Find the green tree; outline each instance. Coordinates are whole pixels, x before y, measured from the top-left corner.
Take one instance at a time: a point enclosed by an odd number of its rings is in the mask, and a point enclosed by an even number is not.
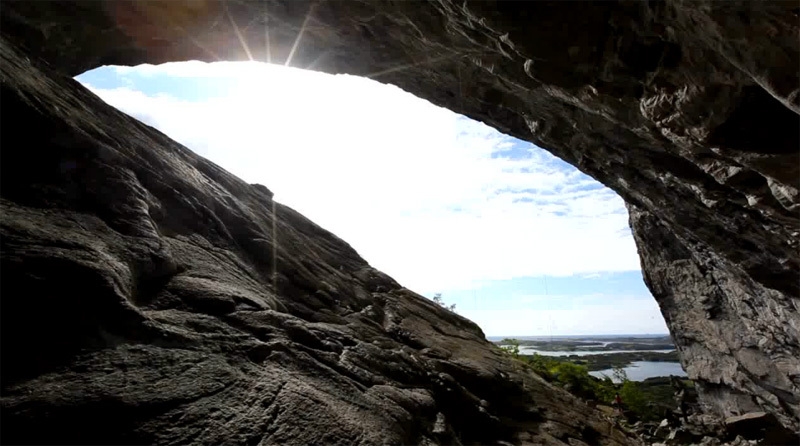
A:
[[[535,352],[532,356],[525,357],[532,370],[546,380],[551,382],[553,379],[552,375],[550,374],[550,370],[553,365],[553,360],[546,357]]]
[[[529,364],[532,370],[547,381],[552,382],[568,390],[572,393],[582,398],[610,403],[613,401],[617,388],[610,378],[598,379],[590,375],[587,368],[583,365],[575,364],[565,359],[558,359],[537,354],[524,357],[525,361]]]
[[[515,339],[510,339],[506,338],[501,341],[501,349],[502,349],[516,358],[519,358],[519,341]]]
[[[615,367],[612,373],[613,379],[621,384],[616,384],[611,377],[606,376],[601,379],[591,376],[585,366],[574,363],[567,359],[560,359],[536,354],[528,356],[519,354],[519,342],[513,339],[504,339],[501,343],[503,349],[529,366],[531,370],[546,380],[562,387],[575,395],[585,399],[598,401],[611,404],[618,392],[628,415],[646,421],[657,421],[660,414],[654,401],[663,399],[653,391],[636,382],[630,380],[622,367]]]
[[[606,403],[611,403],[613,400],[617,391],[616,387],[611,378],[607,376],[604,376],[601,381],[595,382],[595,394],[597,400]]]
[[[595,399],[595,379],[588,373],[588,369],[584,366],[565,361],[563,362],[556,362],[549,371],[554,380],[567,390],[576,395],[588,399]]]
[[[638,418],[644,420],[654,421],[658,419],[659,415],[654,406],[650,402],[654,396],[643,390],[639,383],[629,380],[624,370],[620,367],[614,367],[614,376],[618,378],[622,383],[619,393],[625,407]]]

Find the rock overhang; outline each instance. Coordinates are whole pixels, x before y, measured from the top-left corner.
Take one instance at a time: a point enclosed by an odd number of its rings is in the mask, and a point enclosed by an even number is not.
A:
[[[706,398],[723,414],[737,413],[755,407],[776,413],[783,423],[798,428],[798,343],[800,280],[798,193],[800,84],[798,77],[797,7],[789,2],[558,2],[368,2],[222,1],[201,0],[161,2],[5,2],[2,13],[2,36],[59,71],[72,76],[105,64],[131,65],[186,60],[263,60],[330,72],[360,75],[391,83],[432,102],[484,122],[512,136],[534,142],[615,190],[627,201],[647,283],[661,307],[687,369],[707,389]]]

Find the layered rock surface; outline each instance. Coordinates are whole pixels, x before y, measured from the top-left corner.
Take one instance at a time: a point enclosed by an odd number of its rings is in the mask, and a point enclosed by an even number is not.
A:
[[[646,281],[662,309],[690,378],[696,379],[707,408],[725,416],[761,410],[773,413],[783,425],[800,431],[800,169],[800,40],[800,10],[794,1],[739,1],[501,2],[436,0],[427,2],[175,1],[3,2],[1,33],[32,59],[44,59],[59,72],[74,75],[103,64],[131,65],[182,60],[265,60],[326,71],[359,74],[395,84],[423,98],[485,122],[507,133],[536,143],[617,191],[627,201]],[[159,198],[161,205],[147,208],[149,213],[194,231],[200,221],[219,226],[222,239],[209,241],[209,249],[225,249],[229,243],[218,213],[239,215],[235,205],[223,200],[203,209],[208,200],[188,201],[205,216],[200,220],[172,210],[183,200]],[[130,277],[171,277],[166,245],[157,244],[152,255],[143,247],[133,249]],[[268,266],[269,238],[245,230],[229,234],[251,261]],[[90,188],[95,193],[130,181],[115,169],[114,174],[95,177]],[[44,209],[55,206],[56,187],[42,187],[24,195],[37,198]],[[170,178],[168,159],[152,160],[151,175]],[[44,180],[60,175],[85,176],[54,168],[33,172]],[[158,195],[143,183],[155,180],[139,177],[141,202]],[[201,295],[218,288],[207,280],[188,284]],[[42,240],[43,249],[65,249],[58,237]],[[293,257],[283,247],[287,265],[309,262],[301,253]],[[94,308],[86,317],[115,320],[113,315]],[[133,203],[113,208],[135,215]],[[318,313],[316,302],[300,312]],[[29,261],[19,274],[39,267]],[[64,146],[85,144],[65,137]],[[330,253],[334,265],[345,254]],[[6,148],[3,169],[11,169]],[[90,207],[86,211],[102,219],[104,215]]]
[[[72,79],[37,68],[4,40],[0,46],[3,112],[1,140],[3,149],[0,236],[2,255],[2,371],[2,444],[494,444],[500,442],[548,444],[627,444],[636,442],[614,428],[595,410],[530,373],[488,341],[475,324],[406,289],[367,264],[349,245],[273,199],[267,187],[247,184],[151,128],[111,108]]]

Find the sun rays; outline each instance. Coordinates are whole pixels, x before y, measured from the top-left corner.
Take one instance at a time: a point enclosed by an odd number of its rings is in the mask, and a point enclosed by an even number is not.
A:
[[[245,53],[250,61],[255,61],[245,39],[236,23],[230,13],[227,3],[227,1],[223,1],[223,6],[225,14],[229,21]]]
[[[242,49],[246,55],[249,61],[256,61],[248,43],[246,37],[233,18],[231,14],[227,3],[232,0],[225,0],[222,2],[225,15]],[[313,12],[317,3],[312,3],[309,7],[301,26],[291,47],[288,55],[283,64],[285,67],[290,67],[294,57],[300,47],[304,34],[313,15]],[[270,36],[270,19],[269,15],[268,2],[264,2],[263,9],[265,51],[264,51],[266,62],[272,64],[272,44]],[[195,42],[203,51],[210,52],[205,48]],[[215,59],[220,59],[215,55]],[[317,57],[317,61],[321,58]]]
[[[265,39],[265,50],[267,63],[270,64],[272,63],[271,56],[271,48],[269,30],[270,25],[269,21],[268,2],[264,2],[264,17]]]
[[[300,30],[292,46],[289,54],[283,66],[290,66],[292,60],[296,51],[299,46],[308,23],[311,17],[315,7],[317,3],[312,3],[309,7],[309,9],[305,17]]]
[[[364,77],[371,79],[388,74],[399,72],[425,65],[433,64],[450,59],[457,59],[455,58],[466,56],[466,54],[460,53],[450,54],[428,59],[418,62],[414,62],[400,65],[365,75]]]

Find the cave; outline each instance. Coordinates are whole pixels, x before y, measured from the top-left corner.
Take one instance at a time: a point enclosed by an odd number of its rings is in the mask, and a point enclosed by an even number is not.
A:
[[[521,369],[488,343],[475,323],[442,310],[368,265],[346,242],[274,200],[268,186],[247,184],[153,129],[107,106],[71,78],[98,66],[184,61],[258,60],[333,73],[346,73],[380,80],[545,149],[617,192],[626,202],[646,284],[658,302],[688,374],[697,386],[706,412],[724,417],[763,411],[794,432],[800,430],[800,150],[799,15],[793,2],[636,1],[598,2],[431,2],[177,0],[173,1],[6,1],[0,11],[3,151],[0,177],[2,286],[0,302],[3,443],[400,444],[579,443],[624,444],[634,441],[578,400]]]

